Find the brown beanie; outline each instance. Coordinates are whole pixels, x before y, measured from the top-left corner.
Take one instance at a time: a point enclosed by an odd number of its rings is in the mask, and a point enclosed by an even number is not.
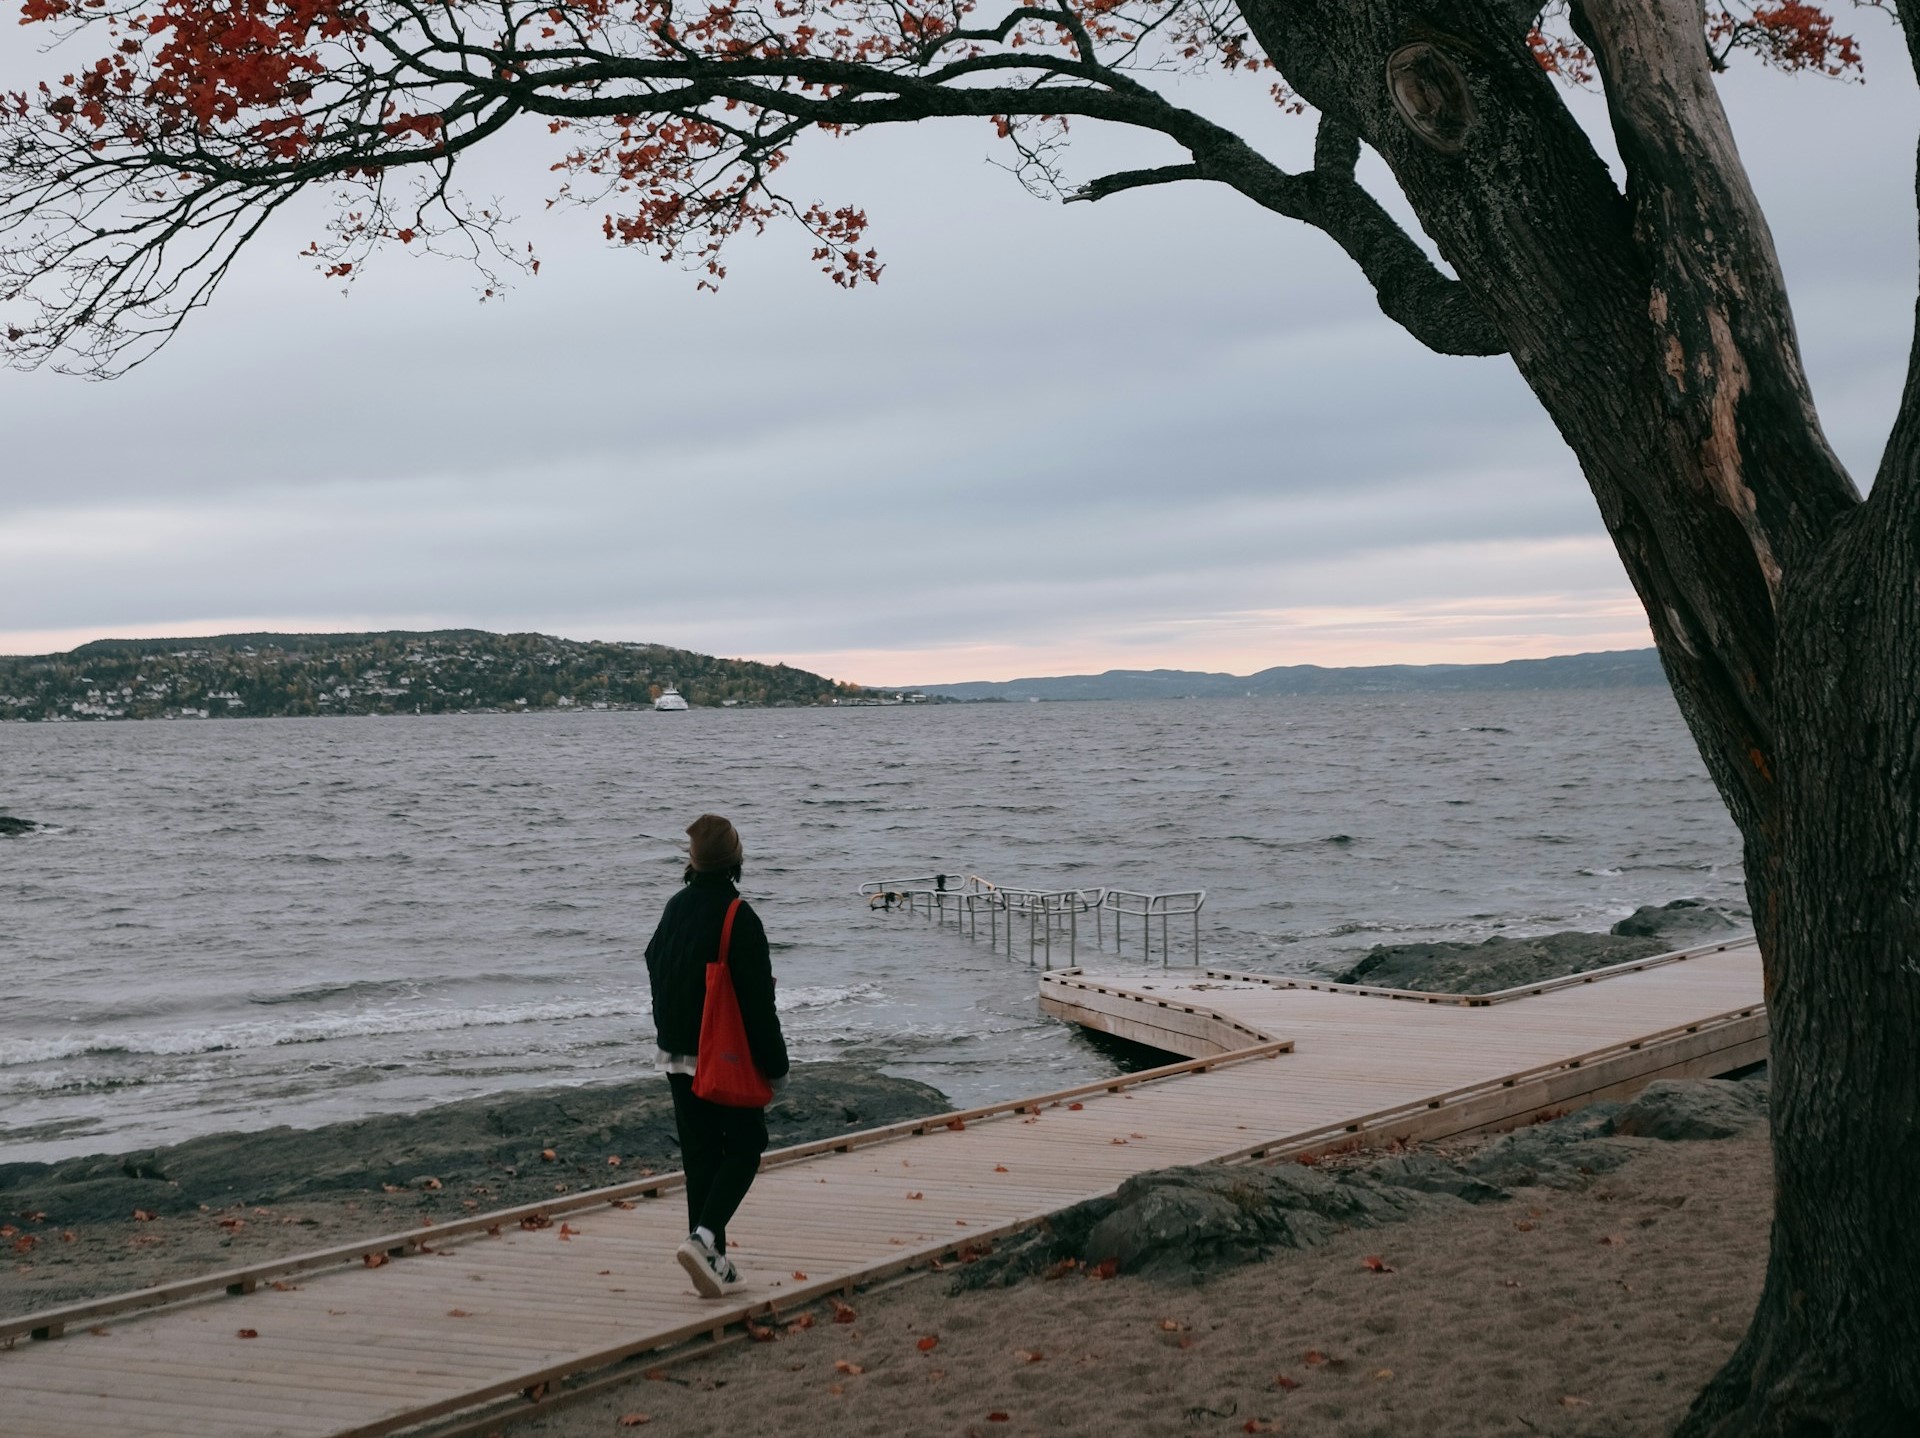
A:
[[[692,868],[700,872],[726,871],[739,867],[744,859],[740,837],[730,821],[715,814],[703,814],[688,827],[689,845],[689,860]]]

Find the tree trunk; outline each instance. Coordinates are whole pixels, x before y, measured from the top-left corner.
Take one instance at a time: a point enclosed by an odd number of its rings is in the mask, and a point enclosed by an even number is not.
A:
[[[1698,1400],[1680,1431],[1684,1438],[1888,1438],[1920,1434],[1920,1227],[1913,1209],[1920,1190],[1920,678],[1920,506],[1914,502],[1920,378],[1911,373],[1901,419],[1870,501],[1846,522],[1819,561],[1784,585],[1781,605],[1777,728],[1781,824],[1772,862],[1749,867],[1748,884],[1768,966],[1775,1208],[1766,1285],[1750,1329],[1734,1357]]]
[[[1598,55],[1629,184],[1623,195],[1524,47],[1525,7],[1488,0],[1244,0],[1256,33],[1295,91],[1366,138],[1390,166],[1432,240],[1503,333],[1514,361],[1578,458],[1649,619],[1680,706],[1743,838],[1772,1024],[1776,1210],[1765,1290],[1746,1340],[1685,1421],[1686,1438],[1914,1438],[1920,1430],[1920,951],[1920,501],[1920,381],[1911,382],[1886,467],[1865,504],[1824,440],[1806,385],[1777,258],[1715,94],[1695,0],[1583,0],[1574,17]],[[1396,65],[1418,83],[1395,96]]]

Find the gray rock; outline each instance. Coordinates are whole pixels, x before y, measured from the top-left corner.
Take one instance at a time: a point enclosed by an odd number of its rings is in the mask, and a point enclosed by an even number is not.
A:
[[[1613,1118],[1612,1131],[1615,1135],[1677,1141],[1722,1139],[1744,1131],[1766,1118],[1769,1088],[1761,1081],[1686,1080],[1656,1080]]]
[[[1586,1187],[1594,1177],[1619,1167],[1634,1155],[1635,1145],[1607,1136],[1620,1105],[1596,1102],[1561,1118],[1520,1129],[1497,1139],[1465,1160],[1461,1167],[1474,1176],[1499,1188],[1540,1187],[1575,1190]]]
[[[1659,939],[1668,948],[1688,946],[1714,936],[1742,931],[1752,926],[1745,908],[1712,906],[1698,899],[1682,898],[1661,906],[1644,906],[1611,927],[1610,933],[1615,936]]]

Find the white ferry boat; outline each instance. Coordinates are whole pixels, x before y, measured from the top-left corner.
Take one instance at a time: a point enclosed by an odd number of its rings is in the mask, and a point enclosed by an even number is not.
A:
[[[674,686],[669,686],[656,699],[653,706],[656,711],[685,711],[690,707],[685,699]]]

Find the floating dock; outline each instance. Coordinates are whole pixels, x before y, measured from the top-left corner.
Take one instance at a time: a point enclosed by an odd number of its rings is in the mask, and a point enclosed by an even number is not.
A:
[[[0,1411],[8,1438],[350,1438],[488,1433],[542,1405],[740,1337],[747,1329],[884,1278],[954,1260],[1143,1172],[1177,1165],[1246,1162],[1507,1127],[1667,1077],[1724,1074],[1766,1057],[1760,956],[1750,940],[1704,947],[1475,999],[1204,970],[1056,971],[1040,978],[1040,1003],[1049,1014],[1189,1057],[1162,1069],[771,1152],[729,1236],[752,1286],[717,1302],[696,1298],[671,1257],[686,1228],[678,1174],[404,1232],[1,1322]]]

